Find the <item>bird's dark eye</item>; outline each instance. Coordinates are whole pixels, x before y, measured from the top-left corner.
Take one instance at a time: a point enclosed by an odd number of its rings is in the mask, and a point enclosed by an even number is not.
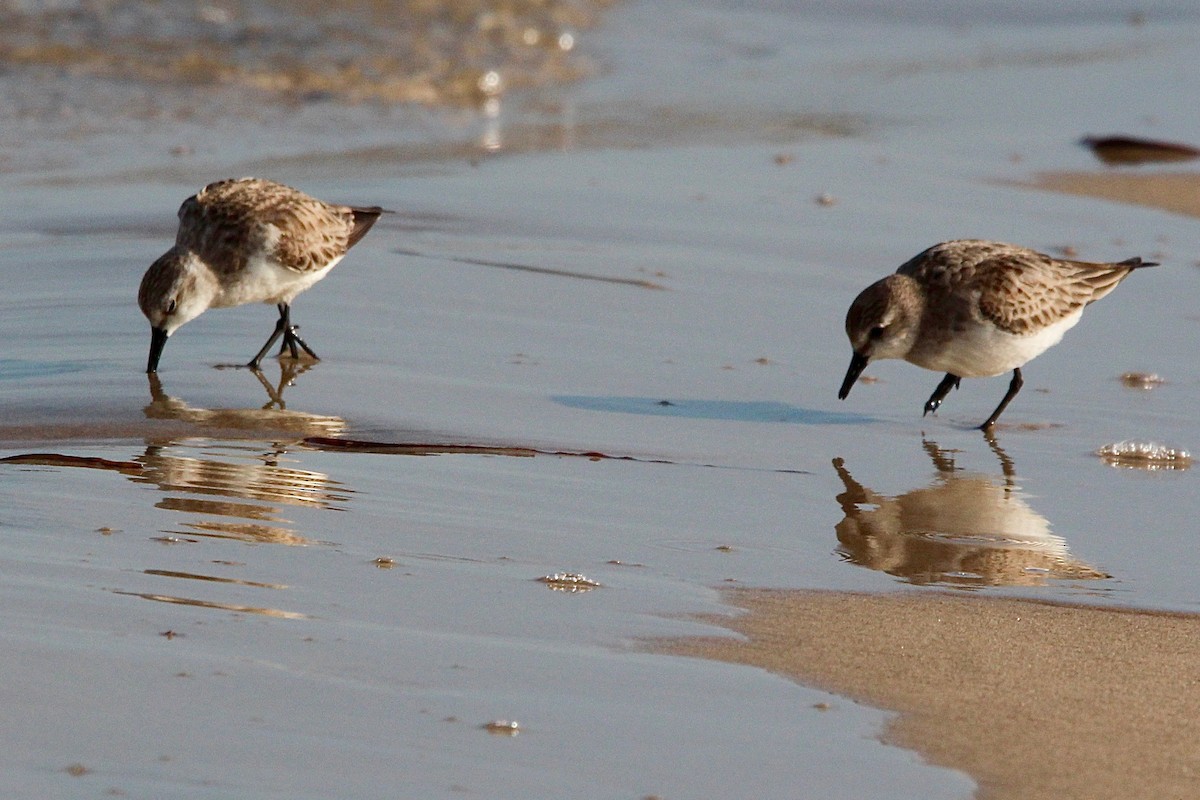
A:
[[[871,328],[868,335],[871,340],[878,340],[885,334],[885,327],[878,325]]]
[[[171,299],[168,304],[167,309],[167,314],[169,315],[174,313],[176,309],[177,305],[175,300]]]

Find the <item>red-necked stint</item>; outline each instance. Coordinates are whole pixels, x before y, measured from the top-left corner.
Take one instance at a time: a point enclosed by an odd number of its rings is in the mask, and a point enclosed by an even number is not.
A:
[[[1060,259],[1011,244],[977,240],[955,240],[930,247],[858,295],[846,315],[846,331],[855,352],[837,397],[844,400],[870,360],[897,357],[924,368],[947,373],[923,407],[926,414],[937,409],[951,389],[957,388],[962,377],[992,377],[1012,370],[1013,378],[1001,402],[979,428],[989,430],[1024,384],[1020,367],[1061,340],[1063,334],[1080,320],[1084,307],[1108,294],[1135,269],[1158,265],[1135,257],[1118,263],[1092,263]]]
[[[276,305],[280,316],[268,341],[246,366],[256,370],[268,350],[282,335],[284,348],[299,359],[299,347],[315,360],[317,354],[301,339],[290,319],[290,304],[295,297],[325,276],[370,229],[385,209],[378,207],[358,207],[328,204],[285,185],[253,177],[214,182],[183,202],[178,213],[180,221],[175,245],[146,270],[139,289],[138,304],[153,328],[146,372],[155,374],[165,342],[178,328],[210,308],[232,307],[257,301]]]

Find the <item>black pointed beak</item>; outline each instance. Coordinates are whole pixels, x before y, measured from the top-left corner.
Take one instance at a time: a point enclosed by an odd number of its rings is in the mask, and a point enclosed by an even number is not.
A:
[[[157,372],[157,368],[160,357],[169,335],[165,328],[152,328],[152,335],[146,373],[153,374]]]
[[[838,393],[838,399],[843,400],[847,397],[855,383],[868,364],[869,358],[855,351],[852,358],[844,380]]]

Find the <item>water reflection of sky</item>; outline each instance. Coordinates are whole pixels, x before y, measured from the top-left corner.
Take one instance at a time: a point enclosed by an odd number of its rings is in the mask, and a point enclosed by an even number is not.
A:
[[[593,411],[687,418],[693,419],[754,422],[770,422],[811,425],[862,424],[871,421],[869,417],[859,414],[804,408],[780,402],[764,401],[734,401],[699,399],[671,400],[640,397],[612,397],[556,396],[554,401],[570,408]]]

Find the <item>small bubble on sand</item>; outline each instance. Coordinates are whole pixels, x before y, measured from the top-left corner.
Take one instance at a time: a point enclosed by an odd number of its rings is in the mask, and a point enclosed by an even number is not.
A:
[[[546,584],[548,588],[556,591],[573,592],[582,592],[601,587],[600,583],[579,573],[565,572],[559,572],[536,579]]]
[[[1128,388],[1146,390],[1150,390],[1159,387],[1167,382],[1156,373],[1152,373],[1135,371],[1130,371],[1124,373],[1119,376],[1121,383]]]
[[[1095,452],[1111,466],[1134,469],[1152,470],[1183,470],[1191,467],[1192,457],[1188,451],[1169,447],[1155,442],[1144,442],[1132,440],[1127,440],[1105,445]]]

